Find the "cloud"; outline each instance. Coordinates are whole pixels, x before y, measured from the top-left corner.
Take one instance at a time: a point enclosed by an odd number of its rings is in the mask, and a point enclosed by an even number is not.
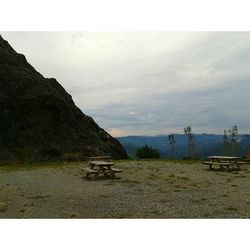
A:
[[[131,111],[132,112],[127,113],[132,116],[136,116],[140,114],[139,113]]]
[[[116,128],[110,128],[107,132],[113,136],[113,137],[117,137],[127,135],[129,135],[128,131]]]
[[[249,133],[250,118],[246,107],[250,106],[249,92],[250,64],[250,32],[127,32],[86,32],[80,33],[64,32],[4,32],[3,35],[18,52],[24,53],[31,64],[46,77],[55,77],[66,89],[72,96],[75,102],[86,114],[90,115],[104,128],[120,135],[124,134],[154,134],[172,132],[183,132],[183,128],[187,125],[191,125],[194,132],[211,132],[222,133],[224,129],[237,124],[241,133]]]

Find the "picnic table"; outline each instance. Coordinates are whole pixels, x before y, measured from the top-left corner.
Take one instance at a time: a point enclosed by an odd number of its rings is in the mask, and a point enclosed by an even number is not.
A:
[[[86,171],[86,176],[87,180],[92,174],[92,180],[101,175],[103,175],[108,177],[115,178],[116,177],[115,173],[123,172],[120,169],[116,168],[113,167],[114,163],[108,161],[98,160],[94,160],[96,161],[91,161],[89,162],[89,166],[88,168],[84,168],[81,170]]]
[[[231,168],[239,170],[241,165],[246,163],[241,161],[240,162],[240,157],[230,156],[209,156],[206,158],[210,161],[206,161],[202,163],[208,165],[209,165],[209,170],[214,170],[213,165],[216,166],[216,165],[220,167],[221,170],[224,170],[226,166],[226,168],[228,171],[231,166]]]

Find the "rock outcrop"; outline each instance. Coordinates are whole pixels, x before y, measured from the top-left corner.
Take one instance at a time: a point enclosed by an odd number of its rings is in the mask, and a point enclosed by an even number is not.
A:
[[[0,35],[0,160],[73,160],[82,159],[96,155],[111,154],[113,158],[120,159],[127,158],[127,154],[119,142],[96,124],[92,118],[84,114],[74,103],[72,98],[56,80],[45,78],[32,67],[27,61],[24,55],[17,53]]]

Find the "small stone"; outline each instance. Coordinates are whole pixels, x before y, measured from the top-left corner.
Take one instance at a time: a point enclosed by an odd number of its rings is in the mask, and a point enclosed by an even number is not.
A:
[[[71,213],[69,214],[70,218],[76,218],[77,216],[77,214],[75,213]]]
[[[26,203],[25,202],[24,206],[34,206],[34,202],[31,201]]]
[[[7,204],[3,202],[0,202],[0,212],[6,212],[8,208]]]

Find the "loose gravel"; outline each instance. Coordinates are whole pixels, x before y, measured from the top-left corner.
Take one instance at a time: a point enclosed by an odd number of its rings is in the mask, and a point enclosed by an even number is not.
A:
[[[248,165],[244,166],[241,171],[224,172],[216,171],[208,171],[207,167],[198,162],[172,161],[159,160],[155,161],[137,161],[115,161],[115,165],[124,171],[115,179],[100,178],[94,181],[86,180],[81,173],[81,168],[86,167],[88,163],[63,163],[36,165],[12,165],[0,166],[0,218],[250,218],[250,171]]]

